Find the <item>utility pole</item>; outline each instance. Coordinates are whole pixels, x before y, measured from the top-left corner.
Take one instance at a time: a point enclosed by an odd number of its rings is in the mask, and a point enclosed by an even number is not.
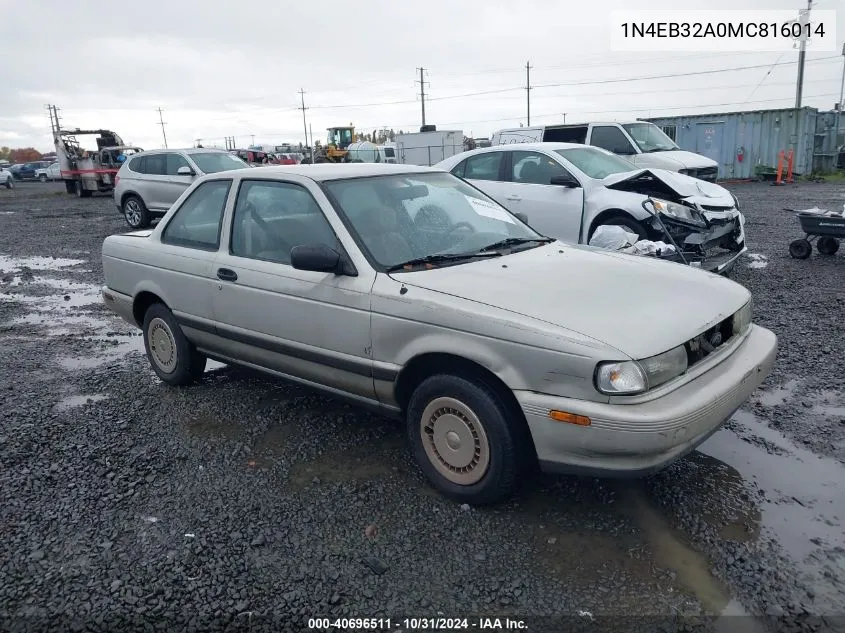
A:
[[[252,146],[256,145],[255,144],[255,135],[253,134],[251,134]]]
[[[803,87],[805,59],[806,45],[806,32],[809,19],[812,2],[814,0],[807,0],[807,9],[799,11],[799,22],[801,26],[800,42],[799,49],[798,68],[795,109],[801,108]]]
[[[305,138],[305,143],[308,147],[309,140],[308,127],[306,123],[306,117],[305,112],[307,108],[306,107],[304,101],[304,97],[305,91],[301,88],[299,92],[301,99],[301,105],[300,109],[302,110],[304,132]],[[312,145],[311,149],[312,165],[314,161],[314,149]]]
[[[424,79],[424,74],[425,68],[421,67],[417,69],[419,71],[420,79],[414,82],[420,84],[421,112],[422,117],[422,121],[421,125],[424,126],[426,125],[425,107],[425,92],[424,88],[426,83]]]
[[[836,126],[834,145],[835,145],[834,149],[838,151],[839,143],[839,137],[841,121],[841,117],[843,106],[843,97],[845,97],[845,45],[844,43],[842,52],[843,58],[843,73],[840,94],[839,105],[837,113]]]
[[[165,130],[165,126],[166,124],[163,120],[162,113],[164,112],[160,106],[157,110],[159,114],[160,118],[160,125],[161,125],[164,143],[165,150],[168,147],[167,142]]]
[[[530,70],[532,69],[530,62],[526,62],[525,69],[526,67],[526,86],[527,108],[527,126],[530,126],[530,92],[531,88],[530,83]]]

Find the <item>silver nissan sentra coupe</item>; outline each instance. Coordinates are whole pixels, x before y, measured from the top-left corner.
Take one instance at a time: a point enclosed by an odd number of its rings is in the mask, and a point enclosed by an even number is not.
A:
[[[413,454],[430,482],[445,495],[471,503],[495,502],[511,494],[525,470],[538,462],[544,471],[631,477],[655,472],[697,447],[737,410],[770,372],[778,346],[774,333],[753,324],[750,292],[730,280],[679,264],[562,243],[540,235],[479,190],[449,173],[425,167],[370,164],[327,164],[245,169],[207,175],[188,188],[154,229],[107,237],[103,245],[104,303],[142,331],[152,370],[166,383],[183,386],[201,377],[207,358],[247,366],[404,417]]]

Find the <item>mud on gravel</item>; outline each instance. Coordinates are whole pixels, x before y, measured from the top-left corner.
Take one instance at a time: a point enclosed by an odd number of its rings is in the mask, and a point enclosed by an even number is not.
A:
[[[698,451],[655,477],[637,482],[537,476],[513,501],[493,508],[460,507],[431,491],[410,459],[400,425],[298,386],[275,382],[236,368],[211,363],[201,384],[185,389],[166,388],[149,369],[139,333],[100,305],[100,245],[107,235],[127,229],[109,197],[76,200],[54,184],[33,183],[0,194],[0,523],[0,628],[37,630],[64,619],[93,630],[172,629],[308,630],[309,617],[393,617],[395,631],[402,616],[521,616],[537,631],[600,626],[622,630],[746,624],[749,630],[845,630],[845,379],[841,370],[845,341],[839,334],[845,311],[845,254],[793,261],[786,247],[801,232],[789,208],[843,208],[845,186],[810,183],[778,188],[760,184],[732,186],[746,215],[750,253],[733,276],[754,295],[756,322],[777,332],[781,344],[775,371],[749,403]]]

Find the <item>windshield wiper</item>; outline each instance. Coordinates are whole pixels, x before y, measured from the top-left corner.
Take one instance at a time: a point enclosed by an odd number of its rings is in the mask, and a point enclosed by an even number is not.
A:
[[[471,253],[451,253],[435,254],[422,257],[416,258],[388,267],[386,272],[394,272],[409,267],[435,263],[456,261],[477,258],[484,258],[501,256],[501,253],[495,252],[475,252]]]
[[[555,241],[555,238],[546,237],[530,238],[522,238],[510,237],[486,246],[478,250],[479,254],[522,244],[533,243],[549,243]]]

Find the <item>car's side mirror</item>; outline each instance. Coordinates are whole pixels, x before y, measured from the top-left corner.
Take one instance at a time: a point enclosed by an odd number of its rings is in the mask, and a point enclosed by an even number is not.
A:
[[[560,186],[571,188],[580,188],[580,183],[573,178],[567,175],[568,176],[555,176],[550,179],[550,184]]]
[[[194,170],[191,167],[187,166],[182,166],[177,169],[177,174],[179,175],[186,176],[190,176],[195,174]]]
[[[299,245],[292,248],[291,253],[291,264],[294,269],[348,275],[354,274],[339,253],[325,244],[312,244],[310,245]]]
[[[526,214],[519,212],[514,212],[513,215],[522,222],[527,225],[528,223],[528,218]]]

